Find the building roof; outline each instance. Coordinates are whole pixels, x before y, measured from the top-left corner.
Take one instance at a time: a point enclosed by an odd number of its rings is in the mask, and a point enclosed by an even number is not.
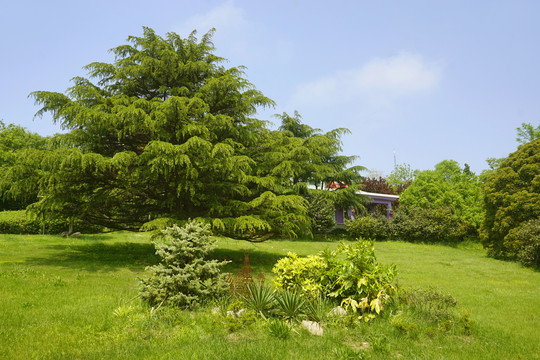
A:
[[[397,195],[386,194],[376,193],[362,191],[358,191],[355,193],[362,195],[367,196],[375,200],[395,201],[399,199],[399,196]]]

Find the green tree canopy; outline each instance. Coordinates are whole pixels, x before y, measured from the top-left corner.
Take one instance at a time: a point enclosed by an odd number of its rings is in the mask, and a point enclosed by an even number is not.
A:
[[[536,128],[532,125],[528,123],[522,123],[521,127],[516,128],[517,132],[517,136],[516,141],[521,144],[525,144],[534,140],[540,138],[540,125],[536,126]]]
[[[267,122],[255,118],[257,109],[275,105],[245,78],[242,67],[223,67],[224,59],[214,55],[211,31],[198,40],[194,31],[187,39],[171,32],[161,38],[152,29],[144,28],[143,37],[130,36],[127,44],[111,49],[116,59],[111,63],[92,63],[86,66],[90,77],[74,77],[74,85],[64,93],[37,91],[31,94],[41,107],[37,115],[50,112],[54,120],[69,132],[64,139],[69,145],[47,153],[41,160],[40,201],[31,208],[43,217],[82,218],[89,222],[114,228],[135,229],[151,219],[166,217],[177,219],[199,218],[211,223],[214,229],[232,236],[249,237],[271,232],[293,236],[309,232],[311,220],[307,214],[306,201],[300,194],[307,188],[306,181],[357,176],[357,169],[344,166],[351,161],[351,157],[340,156],[342,134],[347,133],[347,129],[336,129],[325,134],[300,123],[298,113],[293,119],[284,113],[282,129],[275,131],[268,130]]]
[[[6,124],[0,121],[0,210],[12,210],[21,209],[38,200],[38,191],[40,174],[39,169],[39,165],[43,157],[43,153],[55,147],[57,143],[56,138],[46,137],[30,132],[26,129],[20,126],[12,124]]]
[[[530,220],[538,219],[540,215],[540,139],[536,139],[521,146],[504,160],[499,167],[488,173],[484,188],[484,202],[486,210],[486,214],[481,233],[484,245],[491,255],[499,257],[513,257],[518,249],[507,236],[513,230],[518,228]]]
[[[396,193],[401,194],[414,180],[418,174],[420,170],[413,170],[409,164],[397,164],[394,168],[390,174],[387,179],[388,184],[391,186]]]
[[[400,196],[400,204],[412,207],[422,207],[431,206],[436,207],[445,206],[453,209],[460,220],[478,229],[483,220],[484,212],[482,206],[482,193],[481,184],[476,175],[469,171],[462,169],[456,161],[450,160],[444,160],[435,166],[435,170],[428,170],[419,172],[413,182]]]

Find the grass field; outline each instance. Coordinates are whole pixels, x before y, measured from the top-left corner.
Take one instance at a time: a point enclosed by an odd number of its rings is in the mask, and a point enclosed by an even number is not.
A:
[[[231,331],[207,309],[194,312],[175,310],[152,311],[143,307],[137,297],[138,276],[144,276],[145,267],[158,262],[147,234],[116,233],[84,236],[78,239],[65,239],[55,236],[0,235],[0,359],[102,359],[107,358],[130,359],[333,359],[340,358],[469,359],[540,359],[540,273],[513,263],[503,262],[487,258],[478,244],[467,244],[456,248],[395,242],[376,243],[377,256],[382,263],[396,263],[400,286],[435,287],[451,294],[458,300],[459,311],[470,314],[474,324],[470,335],[457,332],[443,333],[429,330],[400,331],[390,324],[391,313],[373,322],[353,327],[328,326],[323,337],[315,337],[301,331],[283,340],[271,336],[259,322],[237,331]],[[261,271],[270,278],[272,265],[290,250],[301,255],[313,254],[337,243],[325,241],[272,241],[256,244],[221,238],[215,256],[233,261],[226,269],[233,271],[241,267],[245,249],[249,250],[251,263],[256,272]]]

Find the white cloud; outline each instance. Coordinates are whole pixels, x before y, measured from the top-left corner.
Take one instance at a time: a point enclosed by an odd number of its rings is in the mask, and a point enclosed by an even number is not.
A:
[[[369,90],[383,90],[405,95],[433,89],[439,83],[441,76],[441,70],[439,65],[435,63],[426,63],[421,56],[409,53],[401,53],[395,57],[374,59],[362,66],[357,73],[356,79],[357,85],[361,88]]]
[[[256,38],[258,30],[257,25],[250,20],[244,9],[235,5],[233,1],[228,1],[203,13],[193,15],[181,24],[175,31],[185,37],[195,29],[200,36],[214,27],[216,30],[213,40],[217,50],[216,54],[230,60],[234,66],[249,62],[261,55],[261,49],[253,45],[257,43]]]
[[[201,33],[205,33],[215,27],[218,33],[227,32],[235,32],[243,28],[247,23],[245,13],[243,9],[235,6],[232,1],[227,1],[221,5],[212,9],[206,13],[202,14],[197,14],[189,18],[180,26],[180,34],[190,33],[194,29]]]
[[[442,68],[438,62],[427,62],[418,54],[403,52],[398,55],[386,58],[376,58],[356,68],[337,72],[308,83],[300,84],[292,96],[293,103],[308,105],[324,106],[334,104],[341,104],[356,101],[368,102],[378,105],[391,103],[393,99],[431,91],[439,85],[442,77]]]

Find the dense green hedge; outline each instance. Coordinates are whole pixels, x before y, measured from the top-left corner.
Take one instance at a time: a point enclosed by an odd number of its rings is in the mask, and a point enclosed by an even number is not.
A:
[[[346,222],[348,232],[351,237],[355,238],[360,236],[366,238],[381,240],[391,239],[412,242],[437,243],[455,243],[463,240],[468,233],[468,229],[459,219],[451,208],[447,207],[437,207],[411,208],[402,205],[395,213],[392,221],[388,221],[384,218],[376,217],[369,215],[357,218]]]
[[[346,220],[345,222],[349,236],[355,239],[361,237],[366,239],[383,240],[388,239],[391,234],[391,227],[389,222],[386,217],[367,215],[365,216],[361,216],[351,220]]]
[[[68,231],[69,227],[69,224],[67,220],[60,220],[46,221],[45,225],[41,220],[29,217],[23,209],[18,211],[4,211],[0,212],[0,233],[5,234],[39,234],[43,233],[43,224],[45,227],[45,234],[59,234]],[[102,228],[82,223],[81,221],[73,223],[73,230],[86,233],[94,233],[102,231]]]

